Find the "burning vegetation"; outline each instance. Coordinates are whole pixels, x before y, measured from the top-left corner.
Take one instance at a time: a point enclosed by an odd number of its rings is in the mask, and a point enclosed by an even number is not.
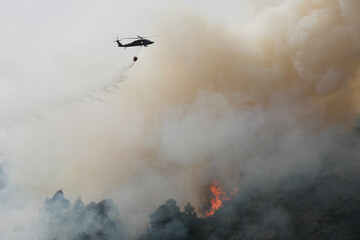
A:
[[[222,188],[219,184],[217,179],[215,179],[214,178],[213,183],[210,187],[210,189],[212,196],[210,197],[210,201],[211,205],[210,209],[207,213],[206,211],[206,216],[209,217],[211,216],[222,206],[224,201],[226,201],[230,200],[232,196],[236,194],[238,191],[238,189],[235,189],[235,191],[231,192],[230,196],[227,196],[227,194]]]
[[[64,196],[62,191],[58,191],[52,198],[46,200],[41,215],[41,219],[45,224],[42,234],[42,239],[65,240],[110,240],[127,239],[150,240],[196,240],[200,239],[209,240],[217,239],[230,240],[253,240],[257,239],[272,240],[292,239],[297,240],[359,239],[360,235],[360,179],[358,175],[359,167],[353,165],[346,169],[346,175],[339,174],[334,168],[328,169],[314,179],[309,179],[307,175],[302,173],[296,174],[279,182],[275,188],[267,189],[251,189],[239,191],[228,196],[216,180],[211,186],[211,190],[214,194],[212,203],[217,203],[209,211],[206,218],[198,217],[195,207],[189,202],[181,209],[176,200],[170,199],[154,211],[150,216],[148,228],[140,237],[129,236],[120,219],[127,218],[119,213],[115,204],[110,200],[104,200],[98,203],[91,203],[86,205],[79,199],[72,205]],[[327,165],[332,165],[333,161],[327,161]],[[300,185],[294,184],[301,181]]]
[[[257,239],[272,240],[292,239],[299,240],[305,239],[314,240],[339,239],[344,240],[360,239],[360,199],[349,196],[345,197],[327,195],[322,195],[321,191],[327,191],[328,184],[334,184],[354,191],[352,195],[359,195],[360,179],[345,181],[329,176],[321,179],[303,189],[286,190],[286,185],[281,186],[275,191],[265,192],[267,191],[254,192],[245,200],[240,200],[238,195],[225,202],[221,208],[213,215],[206,218],[198,218],[194,207],[188,202],[182,211],[174,199],[170,199],[150,215],[150,226],[138,240],[196,240],[200,239],[209,240],[217,239],[232,240],[253,240]],[[107,240],[130,239],[123,227],[116,208],[110,200],[105,200],[98,203],[92,203],[85,205],[78,201],[72,206],[68,200],[64,198],[62,192],[57,192],[53,198],[46,200],[42,215],[42,219],[46,218],[47,227],[43,234],[41,239],[64,240]]]
[[[310,181],[305,174],[298,174],[285,179],[273,189],[253,189],[236,193],[230,198],[225,198],[226,194],[216,182],[212,185],[212,189],[221,201],[215,206],[219,206],[212,215],[202,218],[197,217],[194,207],[189,203],[181,210],[174,199],[169,200],[158,208],[150,217],[150,225],[145,234],[138,240],[191,240],[204,239],[211,240],[215,239],[232,240],[253,240],[257,239],[272,240],[293,239],[298,240],[307,239],[311,240],[346,239],[360,239],[360,203],[359,194],[360,178],[354,175],[356,171],[348,171],[349,175],[345,178],[333,172],[327,172]],[[300,186],[292,185],[290,189],[289,183],[301,182],[305,183]]]

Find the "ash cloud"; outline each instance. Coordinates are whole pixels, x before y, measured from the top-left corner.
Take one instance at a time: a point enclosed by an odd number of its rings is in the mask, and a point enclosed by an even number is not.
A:
[[[288,181],[288,190],[310,185],[320,177],[334,171],[337,176],[346,176],[349,170],[358,168],[356,138],[350,133],[355,125],[359,83],[360,43],[360,19],[355,9],[360,8],[357,0],[333,0],[329,1],[303,0],[288,0],[271,7],[263,6],[254,20],[231,30],[220,24],[210,23],[203,16],[182,11],[177,16],[161,15],[169,24],[160,19],[159,32],[167,32],[166,38],[157,40],[153,50],[149,48],[146,57],[152,64],[137,64],[116,92],[106,95],[107,104],[97,102],[71,105],[67,112],[49,114],[46,121],[31,123],[3,134],[1,139],[6,139],[6,149],[13,154],[9,158],[14,170],[10,174],[10,180],[38,197],[61,187],[73,199],[80,193],[87,199],[112,198],[118,205],[124,223],[134,235],[142,232],[148,221],[147,216],[158,206],[170,198],[175,198],[183,206],[188,200],[195,206],[201,217],[203,207],[208,204],[207,187],[215,177],[228,190],[239,187],[239,196],[246,198],[253,189],[272,192],[276,190],[283,181]],[[264,218],[265,225],[275,217],[285,219],[279,228],[284,229],[288,220],[288,211],[284,211],[276,205]],[[253,227],[255,233],[264,226]],[[23,178],[29,173],[33,175],[31,179]],[[305,176],[298,179],[292,176]]]

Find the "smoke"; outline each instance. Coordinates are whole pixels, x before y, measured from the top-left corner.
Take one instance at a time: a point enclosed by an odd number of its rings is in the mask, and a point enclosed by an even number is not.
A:
[[[358,0],[287,0],[270,7],[261,1],[258,13],[253,20],[230,29],[225,24],[208,21],[206,17],[182,8],[177,12],[161,13],[157,25],[158,32],[164,32],[166,36],[156,40],[154,45],[143,50],[141,59],[133,66],[125,81],[115,80],[116,90],[99,96],[102,101],[82,101],[67,105],[65,109],[46,112],[41,119],[2,129],[0,137],[5,153],[6,161],[10,163],[9,181],[33,201],[42,199],[60,188],[74,200],[80,192],[85,201],[112,198],[119,207],[120,217],[133,234],[144,228],[149,214],[167,199],[174,198],[183,206],[188,200],[201,212],[208,200],[206,190],[212,179],[216,178],[229,190],[239,187],[239,196],[252,188],[272,188],[282,180],[299,173],[305,173],[310,180],[323,172],[323,158],[327,154],[347,151],[341,142],[356,123],[356,111],[358,104],[360,49],[360,18],[356,10],[360,8]],[[350,154],[351,164],[357,165],[354,159],[358,153],[356,149]],[[279,209],[269,215],[285,215]]]
[[[308,172],[310,176],[319,173],[322,155],[339,144],[337,140],[356,122],[356,104],[353,100],[356,95],[356,83],[358,78],[359,50],[356,21],[357,15],[352,16],[347,9],[357,7],[349,5],[358,3],[335,1],[328,3],[317,1],[287,1],[277,7],[267,8],[258,14],[254,22],[244,25],[236,34],[228,31],[223,25],[210,24],[196,16],[180,16],[163,32],[168,32],[171,40],[160,44],[164,47],[158,53],[157,63],[154,69],[146,71],[146,77],[139,73],[138,79],[142,79],[143,90],[139,95],[146,104],[146,112],[158,126],[157,134],[159,141],[153,162],[161,162],[161,172],[169,178],[175,178],[176,189],[188,189],[175,198],[185,202],[184,196],[199,207],[200,197],[191,198],[199,194],[212,177],[217,176],[229,187],[234,183],[246,186],[258,185],[267,187],[273,183],[296,172]],[[173,32],[172,26],[186,26]],[[151,91],[158,92],[159,96],[154,97]]]

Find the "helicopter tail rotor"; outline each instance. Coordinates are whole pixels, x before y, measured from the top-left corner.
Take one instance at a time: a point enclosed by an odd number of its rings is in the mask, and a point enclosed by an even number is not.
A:
[[[123,47],[123,46],[120,41],[121,39],[119,41],[118,36],[117,39],[113,42],[116,42],[118,45],[118,47]]]

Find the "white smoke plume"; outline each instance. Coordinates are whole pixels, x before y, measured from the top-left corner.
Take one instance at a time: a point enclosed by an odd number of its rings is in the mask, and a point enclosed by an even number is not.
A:
[[[306,172],[310,179],[321,171],[321,157],[332,149],[342,150],[338,140],[355,126],[358,104],[360,49],[360,2],[356,0],[289,0],[270,5],[263,1],[258,1],[254,18],[230,28],[224,24],[208,21],[206,17],[181,8],[175,15],[172,11],[161,14],[155,26],[159,32],[165,32],[166,36],[156,40],[153,48],[143,49],[142,56],[130,71],[125,81],[116,85],[118,90],[105,94],[99,94],[104,101],[84,101],[67,104],[65,109],[44,112],[39,119],[28,118],[14,114],[11,119],[25,119],[12,126],[7,119],[0,127],[0,138],[4,154],[1,159],[11,165],[7,180],[25,196],[17,197],[0,190],[1,196],[19,198],[37,202],[42,201],[60,188],[73,200],[80,194],[87,201],[112,198],[119,207],[120,216],[133,235],[144,228],[149,214],[168,198],[175,198],[182,206],[189,200],[200,212],[207,202],[207,187],[214,177],[227,189],[240,188],[239,193],[253,187],[270,188],[280,180],[299,172]],[[14,229],[20,222],[9,225],[2,216],[0,225],[11,236],[15,236]],[[9,216],[8,209],[1,209],[0,215]]]

